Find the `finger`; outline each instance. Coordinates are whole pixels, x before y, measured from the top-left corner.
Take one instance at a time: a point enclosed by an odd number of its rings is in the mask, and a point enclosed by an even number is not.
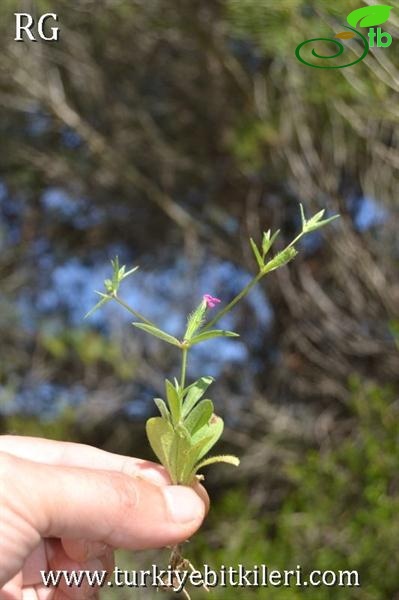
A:
[[[164,485],[171,482],[169,476],[163,467],[152,462],[110,453],[87,445],[49,440],[26,436],[12,436],[2,435],[0,439],[0,450],[5,450],[14,455],[31,460],[48,464],[61,465],[120,471],[128,475],[140,476],[160,485]],[[68,555],[76,560],[82,561],[102,555],[104,544],[102,540],[98,542],[80,539],[68,540],[63,537],[63,543]],[[204,487],[197,483],[194,488],[205,504],[206,513],[209,509],[209,497]]]
[[[90,541],[101,541],[113,547],[132,549],[154,548],[177,543],[191,536],[200,526],[205,514],[205,503],[192,488],[174,485],[158,486],[144,479],[113,471],[102,471],[72,467],[57,467],[20,459],[4,453],[1,457],[3,478],[9,484],[3,492],[5,504],[14,519],[24,520],[31,527],[23,531],[25,548],[30,544],[34,547],[38,544],[37,533],[42,537],[84,538]],[[15,548],[14,529],[6,526],[6,535],[0,539],[0,557],[7,555],[7,544]]]
[[[38,600],[54,600],[56,590],[53,588],[49,588],[41,584],[37,584],[35,588],[37,594]]]
[[[23,586],[26,587],[33,586],[41,582],[40,571],[46,568],[48,563],[47,559],[45,546],[42,540],[40,543],[27,558],[24,563],[22,571],[23,581]]]
[[[84,561],[90,558],[94,558],[102,556],[111,551],[110,547],[103,542],[92,541],[81,539],[76,539],[62,538],[61,541],[62,545],[67,556],[78,561]]]
[[[93,558],[100,558],[106,566],[106,570],[112,570],[114,567],[114,550],[107,545],[101,542],[90,542],[82,540],[61,539],[61,545],[64,553],[69,558],[79,562],[83,562]]]
[[[22,600],[22,589],[23,585],[22,572],[20,571],[5,584],[0,590],[0,600]]]
[[[36,590],[34,587],[28,586],[29,587],[24,587],[22,591],[22,600],[38,600],[38,598]]]
[[[197,481],[192,485],[192,489],[197,493],[204,503],[205,509],[205,514],[207,515],[209,511],[210,505],[210,499],[206,489],[205,488],[202,484]]]
[[[54,600],[54,595],[60,593],[72,600],[80,600],[93,596],[96,590],[95,585],[91,586],[85,576],[79,573],[90,571],[89,573],[106,571],[107,573],[113,570],[113,557],[110,555],[102,557],[98,559],[85,561],[81,562],[73,560],[67,556],[59,539],[52,538],[46,541],[46,553],[47,563],[45,571],[48,578],[51,571],[55,574],[57,581],[51,579],[45,584],[40,571],[37,572],[37,582],[34,588],[38,596],[38,600]],[[66,573],[71,579],[68,581],[64,575],[58,575],[58,573]],[[79,577],[82,578],[80,583]]]
[[[37,521],[40,533],[45,536],[76,538],[82,537],[91,541],[103,541],[114,548],[121,547],[134,550],[152,547],[160,547],[181,541],[191,536],[201,524],[205,514],[205,504],[191,488],[179,486],[156,486],[145,480],[114,472],[101,472],[67,467],[61,470],[49,466],[39,465],[37,479],[42,482],[39,505],[45,510]],[[60,506],[59,497],[65,498],[65,502]]]
[[[79,563],[66,557],[60,546],[60,551],[55,553],[50,562],[50,569],[57,573],[59,572],[66,573],[70,579],[67,581],[66,577],[60,577],[59,581],[56,588],[57,592],[61,592],[71,600],[84,600],[94,595],[100,582],[95,578],[89,581],[85,573],[89,573],[94,576],[103,577],[103,573],[107,570],[106,565],[104,560],[98,558],[89,560],[83,563]]]
[[[112,550],[103,542],[92,541],[81,539],[74,539],[62,538],[61,542],[67,555],[77,561],[84,561],[90,558],[100,557],[108,554]],[[192,487],[202,500],[204,504],[206,513],[208,513],[210,504],[209,497],[204,487],[201,484],[197,483]]]
[[[69,442],[64,442],[26,436],[1,435],[0,440],[0,451],[7,452],[15,456],[33,461],[47,464],[80,467],[103,470],[113,470],[123,472],[129,475],[142,476],[161,485],[170,483],[170,479],[166,471],[162,466],[150,461],[129,457],[108,452],[88,445]]]
[[[90,560],[77,560],[67,555],[62,543],[59,539],[52,538],[46,540],[46,553],[48,564],[48,570],[59,571],[65,571],[69,573],[73,571],[78,573],[87,570],[92,572],[94,570],[106,571],[106,573],[111,573],[115,566],[114,555],[112,550],[107,546],[105,551],[102,555],[98,555],[99,562]],[[49,600],[46,596],[46,592],[60,590],[70,598],[78,599],[86,595],[90,596],[95,593],[96,588],[86,586],[84,593],[79,589],[75,589],[77,585],[66,586],[64,579],[64,584],[58,587],[52,586],[48,587],[38,584],[36,586],[40,600]],[[102,567],[99,569],[100,563]],[[39,579],[42,582],[41,576]]]
[[[142,477],[160,485],[171,484],[170,478],[165,468],[154,462],[112,453],[84,444],[51,440],[27,436],[0,435],[0,452],[4,451],[16,456],[37,462],[48,464],[92,468],[102,470],[114,470],[131,475]],[[193,487],[203,500],[206,506],[206,511],[209,511],[209,497],[204,487],[198,481]]]

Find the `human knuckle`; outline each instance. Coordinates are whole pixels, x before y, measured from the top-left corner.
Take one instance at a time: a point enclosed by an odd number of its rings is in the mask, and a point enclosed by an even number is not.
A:
[[[123,514],[134,512],[137,508],[139,497],[138,485],[134,478],[119,473],[115,478],[114,485],[114,490],[117,498],[118,510]]]

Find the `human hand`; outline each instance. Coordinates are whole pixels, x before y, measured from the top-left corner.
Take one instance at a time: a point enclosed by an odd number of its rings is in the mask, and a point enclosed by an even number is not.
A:
[[[155,463],[109,453],[86,445],[35,438],[0,435],[0,600],[61,600],[96,597],[95,589],[84,586],[71,588],[61,584],[57,589],[45,587],[40,576],[40,570],[113,570],[113,549],[122,548],[133,550],[161,547],[178,543],[190,537],[201,525],[209,504],[207,493],[199,484],[192,488],[170,484],[170,480],[164,469]]]

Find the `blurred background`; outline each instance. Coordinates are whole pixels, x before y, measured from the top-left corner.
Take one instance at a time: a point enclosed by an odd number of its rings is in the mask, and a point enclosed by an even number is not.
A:
[[[309,215],[322,208],[342,218],[300,243],[297,260],[266,278],[223,324],[241,333],[239,340],[209,341],[191,356],[189,378],[207,374],[216,376],[211,395],[227,426],[217,450],[237,454],[242,460],[239,470],[220,464],[205,474],[213,508],[202,530],[184,549],[194,564],[260,564],[279,569],[358,569],[362,588],[314,588],[305,592],[315,599],[399,599],[399,384],[398,184],[398,11],[382,27],[395,38],[390,48],[373,48],[363,62],[345,69],[313,69],[300,63],[293,52],[302,40],[336,34],[359,3],[300,0],[95,0],[18,2],[3,0],[0,9],[0,281],[0,430],[4,433],[36,435],[91,444],[107,450],[154,459],[144,436],[144,421],[156,411],[151,398],[163,395],[163,378],[177,373],[179,355],[131,326],[131,316],[112,302],[87,320],[82,317],[94,304],[116,253],[126,266],[140,265],[140,270],[121,285],[121,297],[173,334],[181,334],[187,314],[207,292],[229,302],[256,271],[247,238],[261,239],[262,230],[281,228],[277,249],[292,239],[300,227],[299,201]],[[61,35],[59,43],[15,43],[14,12],[58,12]],[[303,598],[303,588],[234,589],[235,598],[259,597],[281,600]],[[122,568],[167,564],[169,551],[120,555],[117,564]],[[153,598],[154,591],[119,589],[117,598]],[[231,589],[214,589],[217,598],[231,598]],[[354,41],[347,51],[352,59],[361,53]],[[193,590],[194,599],[206,594]]]

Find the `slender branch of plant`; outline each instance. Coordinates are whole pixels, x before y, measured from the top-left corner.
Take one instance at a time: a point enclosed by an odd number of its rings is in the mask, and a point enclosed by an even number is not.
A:
[[[323,219],[325,210],[322,210],[307,220],[300,204],[301,222],[301,229],[291,242],[271,258],[268,256],[280,232],[265,231],[259,247],[251,237],[250,244],[259,270],[236,296],[225,306],[220,309],[211,319],[207,320],[208,312],[222,302],[209,294],[204,295],[200,303],[188,317],[186,329],[180,339],[162,329],[119,297],[119,289],[123,280],[137,271],[138,266],[126,271],[126,267],[119,265],[118,257],[111,261],[113,272],[112,277],[104,281],[104,292],[96,292],[101,298],[86,317],[105,304],[113,300],[130,312],[137,320],[132,323],[135,327],[179,349],[181,353],[180,380],[174,378],[173,383],[167,379],[165,383],[165,399],[159,398],[154,399],[161,416],[149,418],[146,425],[147,436],[154,452],[169,474],[173,483],[190,485],[196,480],[198,470],[208,465],[218,462],[225,462],[238,466],[239,461],[238,457],[227,455],[205,457],[221,436],[223,431],[223,420],[215,414],[213,402],[203,397],[213,380],[212,376],[204,376],[186,386],[187,370],[190,349],[194,346],[214,338],[227,337],[239,337],[236,332],[212,328],[241,301],[261,279],[273,271],[286,265],[298,254],[296,246],[303,237],[334,221],[339,215]]]

